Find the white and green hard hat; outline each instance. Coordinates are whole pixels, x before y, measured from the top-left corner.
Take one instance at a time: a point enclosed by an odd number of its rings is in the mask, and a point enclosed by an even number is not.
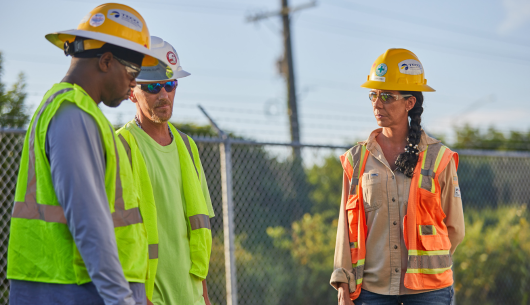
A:
[[[168,81],[189,76],[190,74],[182,69],[178,55],[172,45],[160,38],[155,36],[151,36],[151,51],[158,56],[156,58],[163,58],[165,66],[163,64],[159,63],[153,66],[149,66],[143,65],[140,73],[136,80],[138,82],[157,82]]]

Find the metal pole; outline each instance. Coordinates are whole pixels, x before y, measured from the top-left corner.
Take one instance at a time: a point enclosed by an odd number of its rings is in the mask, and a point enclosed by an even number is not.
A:
[[[199,108],[208,119],[211,125],[217,132],[222,141],[219,146],[220,152],[221,172],[223,220],[224,246],[226,284],[227,300],[227,305],[238,305],[236,264],[234,240],[234,218],[233,195],[232,173],[231,150],[231,145],[229,136],[222,130],[218,126],[202,107],[198,106]]]
[[[283,69],[285,75],[287,86],[288,113],[290,125],[291,141],[296,143],[300,142],[299,120],[298,116],[295,85],[294,66],[292,52],[291,34],[290,25],[290,16],[288,0],[281,0],[282,8],[283,37],[284,47],[284,52],[283,63],[287,69]],[[300,148],[294,147],[293,149],[294,157],[297,159],[301,158],[301,153]]]
[[[221,170],[222,186],[223,216],[223,223],[225,258],[226,286],[227,298],[227,305],[238,305],[237,294],[237,283],[234,238],[234,217],[232,185],[232,173],[231,150],[231,146],[229,138],[227,137],[224,142],[220,143]]]

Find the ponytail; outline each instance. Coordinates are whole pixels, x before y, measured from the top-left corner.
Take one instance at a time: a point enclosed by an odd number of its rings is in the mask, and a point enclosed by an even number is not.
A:
[[[410,94],[416,98],[416,102],[413,108],[407,112],[410,119],[409,132],[407,142],[407,150],[399,155],[395,163],[397,166],[397,171],[404,173],[407,177],[412,178],[419,156],[419,152],[418,148],[421,138],[422,131],[421,126],[421,115],[423,112],[423,96],[422,92],[412,91],[400,91],[401,95]]]

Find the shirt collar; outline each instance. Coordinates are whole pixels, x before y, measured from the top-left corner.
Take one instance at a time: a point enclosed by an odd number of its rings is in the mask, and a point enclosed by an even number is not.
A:
[[[366,145],[368,151],[373,151],[381,149],[378,143],[377,144],[376,137],[382,132],[382,128],[378,128],[371,133],[367,140],[360,142],[357,143],[361,145]],[[418,148],[420,152],[426,150],[428,145],[437,144],[435,143],[439,143],[442,141],[436,139],[429,136],[422,130],[420,141]]]

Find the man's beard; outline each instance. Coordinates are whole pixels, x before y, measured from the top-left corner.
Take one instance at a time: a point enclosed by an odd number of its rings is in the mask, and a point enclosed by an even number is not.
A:
[[[171,103],[167,100],[160,100],[153,106],[153,110],[151,112],[151,119],[153,122],[158,124],[169,121],[172,115],[172,110]],[[162,117],[158,116],[155,110],[157,107],[165,106],[166,105],[170,106],[170,112],[166,119],[166,117]]]

